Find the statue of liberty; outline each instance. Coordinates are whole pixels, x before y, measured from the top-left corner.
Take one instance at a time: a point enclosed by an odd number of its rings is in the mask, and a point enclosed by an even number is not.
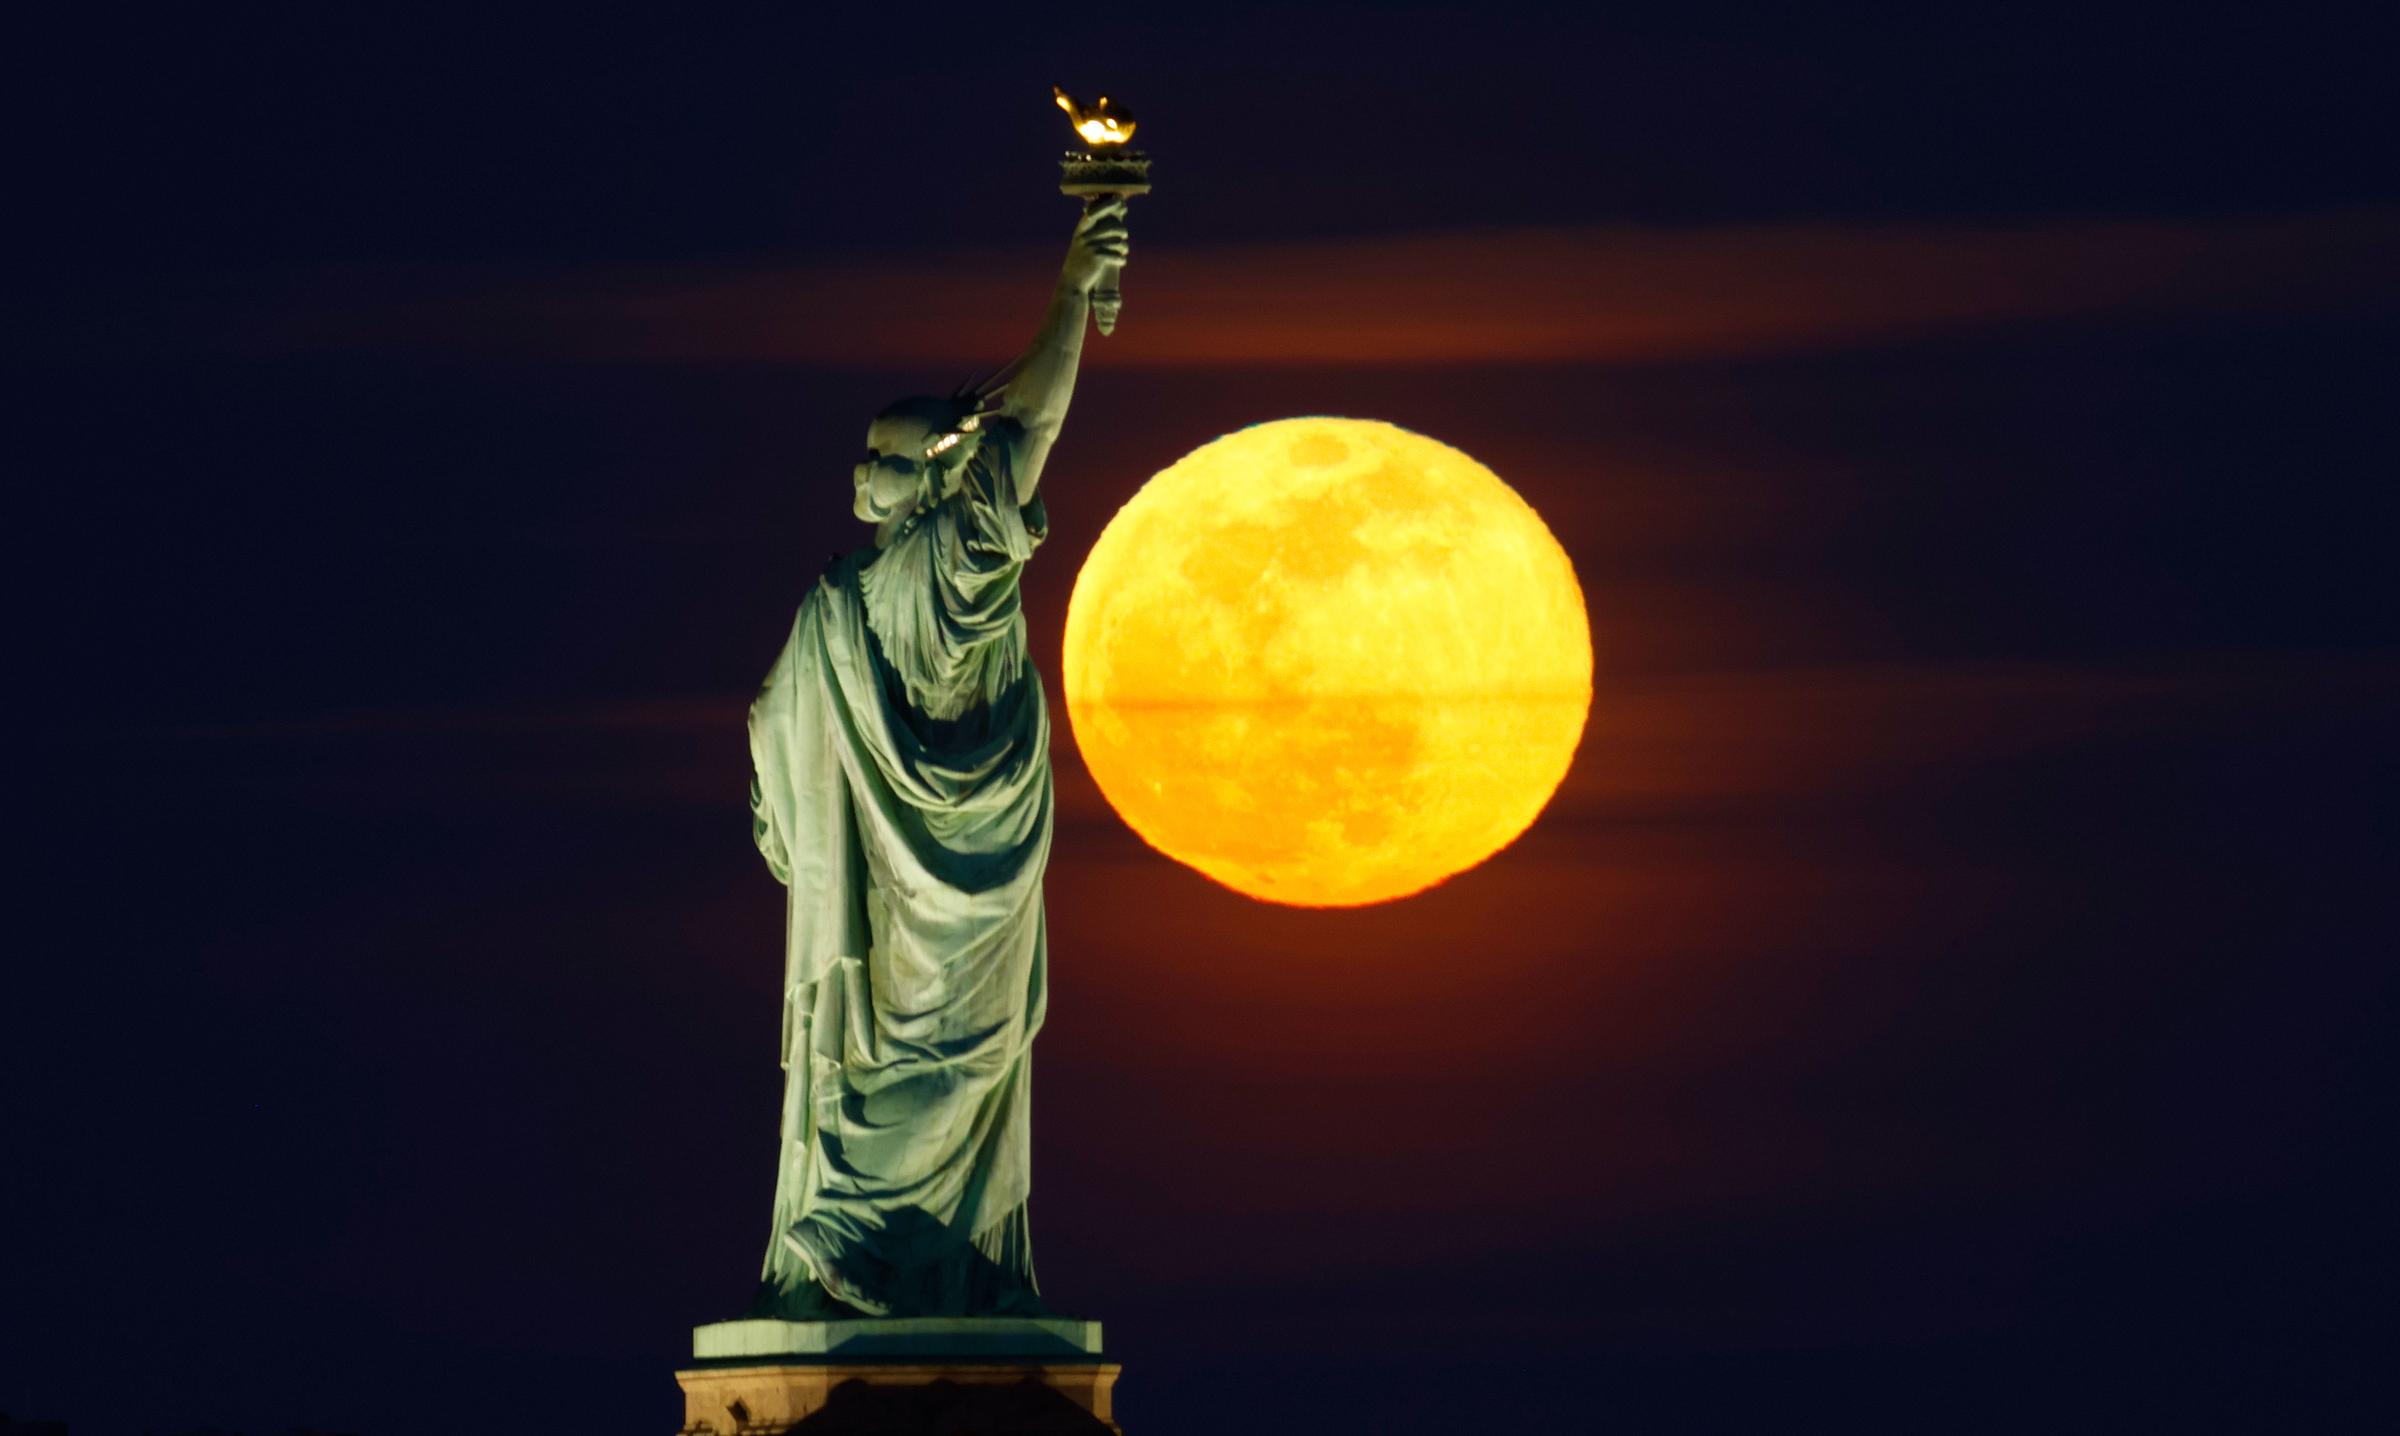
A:
[[[801,1320],[859,1316],[1040,1315],[1028,1231],[1030,1046],[1045,1017],[1046,943],[1041,885],[1053,824],[1047,709],[1027,652],[1019,574],[1048,527],[1037,484],[1070,402],[1094,289],[1127,255],[1123,199],[1100,199],[1084,209],[1039,334],[1000,374],[951,396],[903,399],[875,417],[853,476],[856,516],[876,526],[874,545],[836,560],[801,605],[788,641],[749,712],[754,838],[788,897],[782,1049],[786,1080],[772,1233],[753,1316]]]

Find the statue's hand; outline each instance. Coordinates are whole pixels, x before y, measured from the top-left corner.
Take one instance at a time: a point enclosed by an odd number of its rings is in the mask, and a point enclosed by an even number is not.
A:
[[[1062,284],[1081,294],[1089,294],[1102,277],[1125,264],[1129,252],[1125,198],[1108,196],[1087,206],[1078,222],[1062,272]]]

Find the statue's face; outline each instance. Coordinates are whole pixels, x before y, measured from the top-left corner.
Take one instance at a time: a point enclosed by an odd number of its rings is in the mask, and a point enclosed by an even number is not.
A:
[[[980,433],[969,433],[935,460],[925,458],[925,449],[936,433],[928,421],[912,415],[879,417],[868,429],[865,455],[854,468],[854,514],[864,521],[879,523],[909,514],[929,488],[935,498],[949,493],[958,486],[957,473],[980,445]]]

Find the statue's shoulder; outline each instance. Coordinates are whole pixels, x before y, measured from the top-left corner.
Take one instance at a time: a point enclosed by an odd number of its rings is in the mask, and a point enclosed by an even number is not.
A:
[[[1002,412],[983,420],[986,439],[978,452],[978,458],[1002,477],[1009,477],[1023,460],[1030,439],[1029,432],[1021,419],[1013,414]]]

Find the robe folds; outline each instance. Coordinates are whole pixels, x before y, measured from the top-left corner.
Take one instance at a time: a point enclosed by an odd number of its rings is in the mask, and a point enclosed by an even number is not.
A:
[[[754,838],[788,895],[782,1050],[786,1079],[773,1227],[756,1313],[799,1318],[840,1313],[838,1303],[878,1316],[1038,1313],[1024,1211],[1029,1191],[1029,1054],[1046,1009],[1046,941],[1041,885],[1053,827],[1048,715],[1039,681],[1027,660],[1017,577],[1045,527],[1039,500],[1019,508],[1008,475],[1011,447],[999,442],[969,462],[962,487],[908,519],[882,548],[837,559],[802,604],[786,645],[749,712]]]

